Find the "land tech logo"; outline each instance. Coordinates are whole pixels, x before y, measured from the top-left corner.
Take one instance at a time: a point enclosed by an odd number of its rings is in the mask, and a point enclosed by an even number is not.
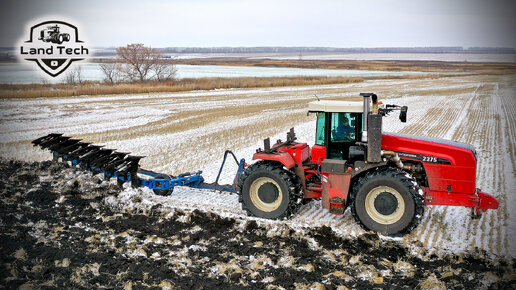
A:
[[[89,55],[89,50],[85,46],[83,41],[79,40],[79,36],[77,27],[71,24],[61,21],[46,21],[35,25],[30,28],[29,40],[25,41],[20,47],[20,53],[22,58],[26,60],[36,62],[39,67],[46,73],[52,77],[56,77],[66,70],[74,61],[79,61],[84,59]]]

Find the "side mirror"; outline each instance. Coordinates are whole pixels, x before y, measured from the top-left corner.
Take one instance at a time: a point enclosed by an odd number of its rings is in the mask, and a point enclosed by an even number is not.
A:
[[[401,122],[405,123],[407,119],[407,114],[408,108],[407,106],[403,106],[402,108],[401,106],[399,118]]]

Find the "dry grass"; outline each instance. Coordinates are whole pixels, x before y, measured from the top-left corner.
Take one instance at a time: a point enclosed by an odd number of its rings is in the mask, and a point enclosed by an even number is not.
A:
[[[234,88],[245,88],[318,85],[350,83],[356,83],[373,79],[433,79],[443,77],[442,73],[461,73],[462,76],[476,74],[492,75],[511,74],[516,73],[516,64],[508,63],[479,63],[424,61],[363,61],[341,60],[253,60],[242,58],[212,58],[208,59],[175,60],[177,64],[204,65],[252,66],[269,67],[285,67],[331,69],[362,70],[407,71],[421,71],[430,73],[419,75],[389,76],[359,77],[335,77],[313,76],[277,77],[210,78],[190,79],[182,79],[178,81],[153,81],[130,83],[107,84],[102,82],[86,82],[78,85],[62,84],[0,84],[0,98],[40,98],[88,95],[133,94],[164,92],[172,92]]]
[[[207,59],[190,59],[176,60],[176,64],[205,65],[251,66],[272,67],[286,67],[309,68],[360,70],[410,71],[439,72],[457,72],[481,74],[491,74],[495,75],[512,73],[516,73],[516,64],[512,63],[489,63],[428,61],[372,60],[367,61],[361,60],[283,60],[261,59],[233,58],[211,58]]]
[[[131,94],[163,92],[178,92],[182,91],[239,88],[273,87],[288,86],[300,86],[351,83],[363,82],[363,78],[357,77],[320,77],[300,76],[298,77],[270,77],[216,78],[183,79],[178,81],[164,81],[166,82],[153,81],[133,83],[121,83],[111,85],[99,82],[87,82],[79,85],[59,84],[0,84],[0,98],[40,98],[76,96],[85,95]]]

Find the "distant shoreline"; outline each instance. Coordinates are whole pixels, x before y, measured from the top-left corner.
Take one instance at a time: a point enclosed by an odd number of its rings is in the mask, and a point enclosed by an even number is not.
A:
[[[166,58],[177,59],[208,58],[215,58],[224,57],[233,58],[294,59],[312,59],[319,60],[326,59],[349,60],[417,60],[420,58],[410,58],[418,55],[423,60],[430,60],[486,62],[516,62],[516,49],[508,48],[485,48],[473,49],[451,48],[365,48],[349,49],[299,48],[282,47],[272,48],[239,47],[233,48],[229,47],[201,48],[186,48],[177,47],[173,48],[158,48]],[[97,47],[92,49],[92,58],[108,59],[116,57],[116,47]],[[13,47],[0,48],[0,61],[11,60],[16,60],[17,50]],[[475,56],[486,56],[484,57],[473,57]],[[461,54],[464,58],[460,58]],[[489,61],[481,61],[486,59]]]
[[[163,59],[164,62],[169,62],[173,64],[198,65],[250,66],[263,67],[286,67],[299,68],[322,69],[338,69],[361,70],[415,71],[432,72],[441,72],[492,73],[497,70],[508,71],[516,70],[516,62],[487,62],[455,61],[412,60],[347,60],[333,59],[321,60],[309,59],[305,60],[285,59],[271,59],[267,58],[259,59],[253,59],[238,57],[208,57],[206,58],[170,59]],[[96,63],[114,62],[114,59],[106,58],[91,58],[85,62]],[[2,60],[0,58],[0,63],[14,63],[21,62],[16,59]]]
[[[254,59],[232,58],[194,58],[190,59],[182,59],[170,60],[176,64],[203,65],[247,66],[270,67],[291,67],[300,68],[323,69],[365,70],[405,71],[440,72],[451,72],[474,73],[490,74],[509,73],[516,73],[516,63],[476,62],[458,62],[415,60],[303,60],[281,59]],[[106,60],[95,59],[95,61],[101,62]]]

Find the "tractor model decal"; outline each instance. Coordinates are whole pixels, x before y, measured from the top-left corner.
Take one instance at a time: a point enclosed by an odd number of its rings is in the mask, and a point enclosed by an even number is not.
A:
[[[427,163],[433,163],[451,165],[451,161],[450,161],[446,159],[433,156],[429,156],[417,154],[401,152],[397,152],[400,158],[410,159],[417,160]]]
[[[71,24],[61,21],[46,21],[35,25],[30,28],[29,39],[21,44],[19,52],[22,59],[36,63],[41,70],[52,77],[57,77],[67,69],[73,62],[83,60],[89,56],[89,50],[85,45],[84,41],[80,40],[77,27]]]

